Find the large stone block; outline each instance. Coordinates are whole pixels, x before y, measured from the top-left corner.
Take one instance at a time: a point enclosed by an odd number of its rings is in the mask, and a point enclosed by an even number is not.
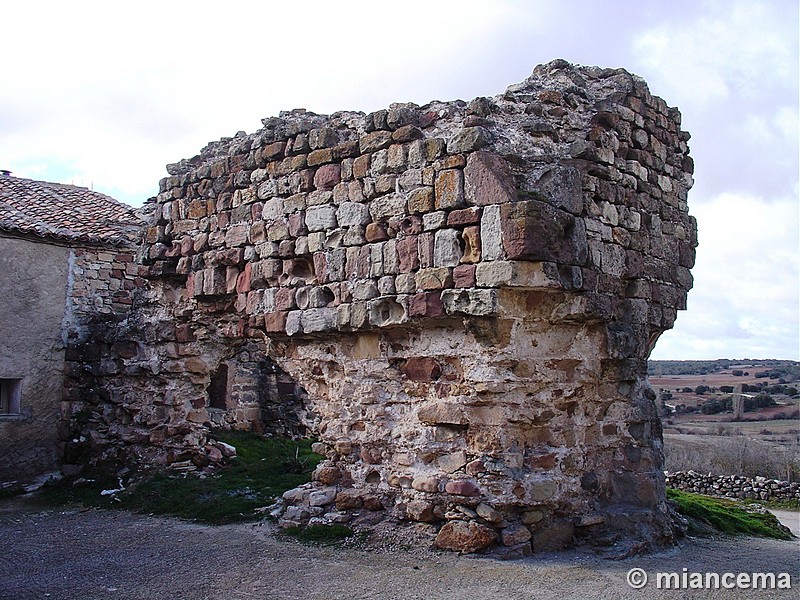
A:
[[[583,220],[539,200],[530,200],[502,205],[500,209],[503,248],[507,257],[512,260],[550,261],[562,264],[584,265],[588,256],[588,245]]]
[[[477,523],[458,520],[451,521],[444,525],[435,538],[435,544],[437,548],[450,550],[465,553],[475,553],[488,547],[498,539],[497,533],[489,527]]]
[[[464,205],[464,180],[463,171],[459,169],[446,169],[439,172],[436,177],[435,186],[435,208],[438,210],[460,207]]]
[[[378,221],[387,220],[392,217],[401,216],[407,214],[406,201],[402,194],[391,193],[372,200],[369,206],[370,215],[374,221]]]
[[[449,315],[461,313],[476,316],[486,316],[496,314],[498,309],[498,299],[496,290],[484,289],[449,289],[443,291],[441,296],[445,311]]]
[[[465,180],[465,195],[467,204],[482,206],[512,202],[517,200],[517,191],[512,172],[507,162],[502,158],[490,152],[479,151],[469,154],[464,172]]]
[[[337,217],[336,219],[337,210],[335,206],[329,205],[320,205],[318,206],[311,206],[307,209],[305,218],[306,226],[310,232],[316,232],[337,228]]]
[[[505,258],[503,246],[503,233],[501,217],[501,209],[500,205],[491,205],[485,207],[481,218],[480,227],[480,238],[482,257],[485,260],[491,261]]]
[[[370,221],[369,207],[365,204],[349,202],[345,202],[340,204],[337,210],[337,221],[339,226],[346,227],[364,225],[368,224]]]
[[[318,332],[331,331],[337,329],[337,317],[338,313],[336,308],[309,308],[301,312],[301,325],[304,333],[314,333]]]
[[[444,229],[436,232],[434,244],[434,257],[433,262],[435,267],[454,267],[459,265],[462,255],[462,251],[458,231],[451,229]]]

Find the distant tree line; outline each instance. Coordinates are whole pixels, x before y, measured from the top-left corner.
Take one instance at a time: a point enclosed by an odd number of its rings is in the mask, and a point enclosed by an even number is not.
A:
[[[748,365],[753,369],[766,369],[755,373],[755,377],[760,377],[776,379],[784,379],[783,383],[800,380],[800,363],[795,361],[750,359],[745,358],[740,360],[722,359],[703,361],[662,361],[650,360],[648,366],[648,372],[649,376],[662,375],[666,376],[677,375],[701,375],[715,373],[729,369],[735,365]],[[750,373],[738,368],[733,371],[734,376],[746,376]]]
[[[769,385],[765,382],[764,383],[752,385],[746,384],[741,384],[743,393],[761,393],[777,395],[782,394],[792,397],[798,395],[798,390],[795,386],[791,386],[783,384]],[[694,388],[686,387],[679,389],[683,393],[691,393],[692,391],[697,395],[703,395],[709,392],[713,393],[718,391],[727,394],[732,394],[734,391],[734,386],[724,385],[718,387],[712,387],[702,384]]]
[[[710,399],[706,401],[699,407],[701,412],[707,415],[716,414],[733,410],[732,401],[732,397],[728,396],[727,397]],[[752,398],[744,397],[744,412],[753,412],[759,409],[776,405],[774,400],[769,394],[761,393]]]

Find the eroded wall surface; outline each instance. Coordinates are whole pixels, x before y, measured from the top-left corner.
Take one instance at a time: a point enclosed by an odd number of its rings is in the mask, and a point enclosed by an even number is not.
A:
[[[342,112],[327,116],[297,110],[264,120],[261,130],[212,143],[199,155],[171,166],[154,205],[140,258],[150,287],[141,293],[125,326],[113,332],[123,356],[106,335],[99,359],[80,362],[92,372],[91,385],[103,392],[90,403],[96,457],[124,456],[186,468],[203,467],[220,455],[205,435],[212,425],[316,435],[326,455],[312,484],[287,494],[275,512],[282,524],[411,522],[427,524],[440,547],[472,552],[492,546],[510,555],[554,549],[579,541],[611,545],[624,538],[644,545],[669,542],[674,532],[664,494],[660,425],[646,377],[646,360],[659,335],[671,327],[690,287],[697,227],[685,203],[693,169],[678,111],[649,93],[643,81],[622,70],[577,67],[558,61],[536,68],[531,77],[496,97],[425,105],[398,104],[372,114]],[[211,401],[224,388],[227,399]]]

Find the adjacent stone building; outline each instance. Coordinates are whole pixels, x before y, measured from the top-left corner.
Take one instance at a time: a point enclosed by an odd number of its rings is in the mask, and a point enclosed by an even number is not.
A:
[[[0,481],[29,478],[57,468],[60,441],[59,426],[62,418],[83,418],[78,412],[73,413],[69,402],[63,403],[65,353],[68,345],[82,342],[92,324],[102,321],[115,322],[129,311],[138,271],[134,256],[141,220],[131,208],[107,196],[81,187],[23,179],[4,174],[0,181],[0,355]]]
[[[196,157],[171,165],[153,202],[140,255],[146,284],[127,320],[115,329],[98,330],[78,346],[68,364],[68,396],[81,401],[85,423],[70,419],[73,455],[200,470],[221,456],[206,434],[215,426],[318,437],[326,455],[311,484],[286,494],[276,514],[283,526],[337,522],[370,525],[382,522],[427,524],[440,547],[472,552],[493,546],[511,554],[551,550],[579,542],[612,545],[624,538],[643,546],[670,542],[675,531],[665,498],[660,423],[646,376],[646,360],[660,334],[671,327],[691,285],[697,227],[686,206],[693,168],[678,111],[650,93],[642,80],[622,70],[579,67],[555,60],[497,97],[425,105],[397,104],[371,114],[341,112],[326,116],[300,110],[265,119],[261,130],[212,143]]]

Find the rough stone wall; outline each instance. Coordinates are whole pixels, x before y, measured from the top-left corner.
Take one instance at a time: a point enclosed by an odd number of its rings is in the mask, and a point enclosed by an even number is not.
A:
[[[60,396],[59,443],[58,455],[65,473],[73,473],[92,453],[96,454],[106,439],[92,417],[94,408],[109,400],[109,393],[95,382],[95,376],[101,373],[107,378],[126,377],[123,361],[135,352],[136,343],[124,336],[135,298],[147,285],[142,275],[147,272],[136,260],[138,241],[132,234],[128,243],[99,246],[76,246],[69,249],[65,304],[61,329],[65,350],[62,371],[62,388]],[[115,413],[110,406],[102,410],[109,419]]]
[[[770,479],[762,477],[751,478],[742,476],[716,476],[689,471],[679,471],[671,473],[666,473],[666,482],[669,487],[690,492],[722,497],[771,501],[781,501],[800,500],[800,482],[792,482]]]
[[[84,341],[93,337],[96,327],[111,328],[128,315],[135,287],[145,282],[138,275],[134,246],[73,246],[63,241],[37,237],[0,237],[0,259],[4,276],[2,283],[4,302],[0,310],[0,321],[4,327],[0,355],[0,379],[21,379],[20,414],[0,415],[0,451],[10,459],[0,464],[0,479],[27,479],[56,468],[71,432],[65,423],[86,408],[83,404],[70,402],[77,380],[83,377],[84,365],[73,361],[84,358],[80,348]]]
[[[318,437],[326,458],[307,487],[288,493],[276,512],[284,525],[337,521],[369,524],[398,520],[429,524],[440,546],[469,552],[493,545],[510,554],[559,548],[579,539],[607,545],[628,537],[644,544],[670,541],[673,531],[664,494],[660,424],[646,379],[646,358],[661,333],[671,327],[692,283],[696,225],[686,209],[692,166],[678,111],[649,93],[643,81],[624,71],[577,67],[558,61],[536,68],[531,77],[497,97],[425,105],[398,104],[372,114],[345,112],[324,116],[298,110],[265,120],[263,129],[210,144],[199,156],[168,166],[140,255],[150,283],[117,338],[130,340],[127,354],[107,368],[102,359],[86,362],[94,375],[83,383],[103,392],[92,408],[91,427],[100,434],[96,455],[123,454],[166,464],[203,467],[219,453],[204,436],[211,423],[275,431],[305,431]],[[266,392],[260,401],[227,399],[224,410],[209,407],[213,377],[222,365],[261,363],[278,367],[296,386],[287,403]],[[98,356],[114,349],[107,337]]]
[[[135,290],[144,285],[144,281],[140,276],[140,267],[136,262],[136,247],[133,242],[127,247],[76,247],[70,249],[69,264],[70,269],[67,284],[67,301],[64,328],[65,341],[72,344],[81,342],[91,335],[91,323],[99,318],[107,318],[113,321],[126,317],[132,305]]]

